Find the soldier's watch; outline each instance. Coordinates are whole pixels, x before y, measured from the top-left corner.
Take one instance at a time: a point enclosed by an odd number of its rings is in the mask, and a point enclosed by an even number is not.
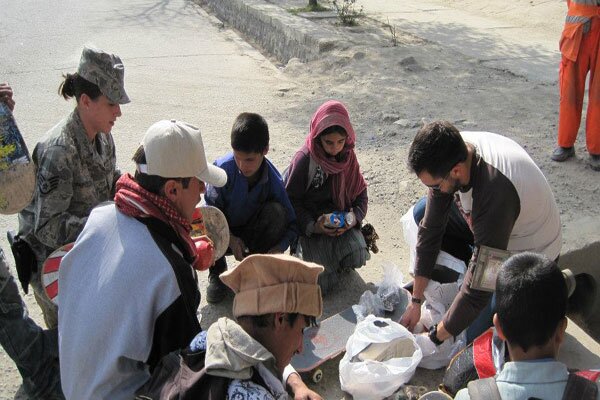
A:
[[[428,338],[437,346],[440,346],[443,342],[443,340],[438,339],[437,334],[437,324],[434,324],[429,330]]]

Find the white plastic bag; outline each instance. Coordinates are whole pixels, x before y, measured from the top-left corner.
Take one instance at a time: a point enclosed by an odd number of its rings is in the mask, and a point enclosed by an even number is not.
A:
[[[414,330],[414,333],[420,333],[429,329],[429,327],[440,322],[447,311],[450,307],[459,291],[463,280],[456,282],[442,284],[436,281],[430,280],[424,292],[425,300],[421,308],[421,317]]]
[[[400,219],[403,231],[405,242],[409,248],[409,253],[410,257],[409,262],[409,273],[414,274],[416,255],[416,248],[418,232],[418,226],[415,221],[413,211],[415,206],[412,206]],[[436,260],[436,264],[442,265],[455,271],[462,275],[464,275],[466,271],[466,266],[464,261],[458,259],[441,249]]]
[[[369,314],[363,321],[358,323],[353,334],[349,337],[346,347],[346,353],[340,362],[339,369],[341,389],[352,395],[355,400],[379,400],[391,395],[402,385],[408,382],[412,377],[422,357],[422,353],[413,336],[405,327],[389,319],[376,317]],[[409,338],[415,348],[410,357],[393,358],[382,362],[369,360],[359,361],[354,357],[372,343],[387,343],[399,338]]]
[[[416,335],[416,340],[422,351],[423,357],[419,365],[419,367],[432,370],[438,369],[443,367],[447,367],[451,359],[461,350],[465,347],[465,334],[464,332],[456,338],[452,337],[444,341],[440,346],[436,346],[428,337],[421,335]]]
[[[440,284],[440,282],[430,281],[424,293],[425,301],[422,306],[421,317],[419,322],[415,328],[415,333],[423,332],[431,326],[440,322],[454,300],[460,289],[460,282]],[[417,335],[416,339],[423,353],[423,357],[418,367],[429,369],[438,369],[447,366],[454,355],[464,348],[466,343],[466,331],[464,331],[456,337],[452,337],[446,340],[439,346],[435,346],[428,337]]]

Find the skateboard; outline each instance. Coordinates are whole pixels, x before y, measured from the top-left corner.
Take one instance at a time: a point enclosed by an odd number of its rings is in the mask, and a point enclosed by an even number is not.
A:
[[[0,102],[0,214],[13,214],[19,212],[29,204],[33,196],[36,182],[35,168],[23,138],[17,126],[11,111],[4,102]]]
[[[350,307],[320,322],[318,326],[308,328],[304,330],[303,345],[303,352],[295,355],[292,359],[291,363],[295,370],[300,373],[311,378],[313,382],[318,383],[322,378],[323,374],[322,370],[317,368],[325,362],[334,358],[344,352],[346,343],[354,331],[357,323],[357,319],[353,309]]]
[[[197,237],[203,235],[207,236],[212,240],[215,249],[214,254],[215,259],[222,257],[225,253],[228,247],[229,241],[229,228],[225,216],[218,208],[211,206],[203,206],[197,208],[194,214],[194,220],[192,223],[192,237]],[[58,280],[60,264],[63,257],[71,250],[75,243],[68,243],[51,253],[44,263],[42,269],[41,281],[45,292],[48,297],[54,304],[58,305],[59,284]]]
[[[304,376],[309,378],[315,383],[320,382],[323,376],[323,372],[319,367],[324,363],[332,359],[345,352],[347,341],[354,332],[357,323],[357,319],[353,309],[350,307],[322,321],[316,326],[305,329],[303,339],[303,352],[295,355],[292,359],[291,363],[295,370]],[[404,310],[396,310],[386,313],[385,317],[399,322]]]

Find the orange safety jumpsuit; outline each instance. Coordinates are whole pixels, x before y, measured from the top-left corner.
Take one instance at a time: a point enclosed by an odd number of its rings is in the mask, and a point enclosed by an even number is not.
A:
[[[559,44],[562,57],[559,70],[560,104],[559,113],[558,145],[562,147],[572,147],[575,142],[581,119],[587,72],[590,72],[589,90],[586,123],[586,143],[589,154],[600,155],[600,80],[595,78],[600,76],[599,48],[600,40],[600,0],[567,0],[568,10],[564,29]]]

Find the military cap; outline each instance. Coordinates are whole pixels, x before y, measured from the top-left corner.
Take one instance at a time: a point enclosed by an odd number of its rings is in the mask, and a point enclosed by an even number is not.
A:
[[[125,104],[131,102],[124,88],[124,67],[121,59],[117,56],[89,46],[85,46],[83,50],[77,72],[81,77],[98,86],[100,90],[112,103],[119,104]]]

